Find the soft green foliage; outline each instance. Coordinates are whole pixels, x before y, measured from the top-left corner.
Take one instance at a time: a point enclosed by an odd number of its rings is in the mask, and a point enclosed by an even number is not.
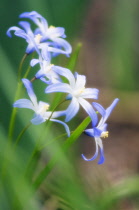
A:
[[[71,137],[67,138],[64,133],[61,137],[59,133],[60,126],[58,129],[49,123],[46,129],[46,125],[30,126],[27,131],[20,136],[19,143],[16,147],[8,143],[8,129],[10,117],[12,110],[12,105],[17,85],[17,64],[23,55],[24,47],[21,41],[16,38],[11,42],[5,35],[7,28],[16,22],[19,14],[25,10],[37,10],[49,18],[52,24],[65,27],[72,38],[73,33],[81,26],[78,21],[83,15],[85,6],[87,7],[86,1],[75,0],[60,0],[57,4],[56,0],[49,1],[39,0],[41,1],[29,0],[11,2],[2,0],[3,7],[0,11],[2,16],[1,21],[2,40],[0,48],[0,62],[1,66],[0,85],[1,96],[0,127],[0,209],[5,210],[14,209],[12,210],[24,209],[39,210],[43,209],[54,210],[104,210],[119,209],[119,204],[123,201],[129,199],[139,208],[139,204],[138,200],[139,192],[138,184],[139,180],[138,176],[132,177],[112,187],[108,184],[104,174],[101,175],[102,181],[106,184],[105,188],[101,191],[94,178],[93,189],[91,187],[92,183],[89,184],[85,183],[85,175],[89,172],[84,171],[81,173],[78,159],[81,157],[75,153],[78,138],[90,122],[90,119],[88,118],[81,122],[82,119],[77,119],[76,124],[77,129],[73,129]],[[131,59],[131,46],[127,47],[126,42],[130,43],[132,35],[132,30],[134,19],[134,12],[136,3],[131,6],[129,1],[118,1],[119,6],[115,14],[115,29],[111,41],[116,43],[110,46],[114,49],[114,57],[112,53],[112,67],[116,70],[112,72],[115,79],[114,86],[120,88],[135,89],[134,76],[132,70],[134,66],[133,58]],[[14,128],[13,139],[17,139],[19,134],[28,123],[30,113],[24,110],[16,113],[15,130]],[[80,47],[80,43],[72,56],[67,66],[74,71]],[[54,101],[53,107],[61,101],[61,93],[58,93]],[[23,66],[24,73],[28,66],[26,61]],[[127,3],[130,9],[130,13],[124,8]],[[123,59],[119,58],[119,53],[122,54]],[[20,93],[24,96],[24,90]],[[54,138],[55,132],[58,137]],[[123,26],[128,29],[124,31]],[[93,163],[89,163],[91,168]],[[130,81],[130,84],[125,81]]]
[[[133,0],[131,6],[131,1],[129,0],[124,0],[122,1],[118,0],[115,4],[115,6],[113,14],[111,20],[112,27],[111,28],[111,33],[112,35],[108,41],[108,47],[111,52],[112,52],[110,56],[109,55],[110,62],[111,74],[114,79],[110,80],[113,86],[123,90],[134,91],[138,88],[138,80],[135,79],[139,76],[137,68],[138,52],[137,53],[138,50],[136,44],[137,40],[136,36],[138,24],[137,17],[138,11],[137,4],[137,0]]]
[[[60,158],[64,159],[63,155],[63,151],[65,153],[68,149],[79,137],[90,122],[91,120],[89,116],[86,120],[85,119],[81,125],[80,123],[80,125],[71,135],[64,143],[61,148],[59,152],[58,150],[57,152],[53,157],[51,160],[46,166],[40,174],[36,180],[34,186],[35,184],[35,188],[39,188],[38,187],[51,171],[59,159]]]

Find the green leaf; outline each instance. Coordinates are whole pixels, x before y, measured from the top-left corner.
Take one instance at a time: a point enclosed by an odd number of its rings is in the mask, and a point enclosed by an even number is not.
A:
[[[100,203],[100,199],[98,196],[98,202],[101,204],[103,210],[104,209],[110,209],[118,203],[123,199],[123,200],[128,198],[129,200],[130,198],[134,199],[134,196],[139,196],[139,189],[138,185],[139,181],[139,177],[138,176],[134,176],[129,178],[128,178],[124,180],[120,183],[115,186],[110,188],[105,192],[101,195],[101,203]]]
[[[68,70],[69,69],[73,72],[74,72],[77,62],[80,50],[82,46],[82,43],[78,43],[76,48],[72,55],[71,56],[67,66]]]
[[[82,133],[91,121],[90,117],[87,117],[77,128],[72,134],[69,138],[67,138],[65,142],[62,146],[62,148],[58,151],[57,152],[46,166],[40,173],[36,179],[34,183],[34,188],[37,189],[41,184],[47,176],[51,171],[59,159],[63,157],[63,155],[70,147],[78,138]]]

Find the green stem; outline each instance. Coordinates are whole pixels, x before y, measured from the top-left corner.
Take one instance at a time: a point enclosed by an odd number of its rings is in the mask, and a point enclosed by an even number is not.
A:
[[[15,95],[14,101],[16,101],[18,98],[19,97],[22,85],[21,81],[20,80],[22,69],[23,64],[28,54],[24,54],[23,59],[22,57],[21,61],[19,65],[18,72],[18,82],[17,89]],[[15,123],[16,111],[18,109],[14,108],[13,109],[11,115],[10,121],[8,135],[8,139],[10,143],[12,140],[14,128]]]
[[[83,131],[91,121],[90,117],[87,117],[77,128],[72,134],[65,142],[62,146],[61,150],[57,151],[57,152],[50,161],[40,173],[36,179],[34,183],[34,189],[37,190],[38,188],[45,179],[47,176],[51,171],[52,170],[59,159],[62,158],[64,152],[65,153],[68,149],[76,140],[82,133]]]
[[[67,134],[68,133],[63,133],[65,134],[60,135],[57,137],[48,142],[39,148],[38,147],[38,151],[41,151],[42,150],[54,142],[62,137],[66,136]],[[72,133],[72,132],[71,131],[71,133]]]
[[[30,122],[20,133],[17,138],[15,143],[14,148],[15,149],[21,138],[25,132],[29,127],[31,124]],[[8,164],[6,159],[5,157],[2,169],[2,178],[4,178],[4,176],[6,173],[7,168],[7,164]],[[8,154],[9,149],[11,144],[10,143],[12,142],[7,142],[7,144],[4,155],[6,157]]]
[[[12,140],[15,123],[15,120],[17,108],[13,108],[12,111],[10,121],[8,135],[8,139],[10,143]],[[22,87],[22,83],[20,82],[19,81],[17,88],[17,89],[14,100],[15,102],[17,100],[20,94],[20,92]]]
[[[20,63],[18,70],[18,81],[20,81],[21,77],[22,67],[25,60],[28,55],[29,54],[25,53]]]
[[[22,129],[22,130],[18,136],[15,142],[15,148],[21,139],[23,135],[30,126],[31,124],[30,122],[26,127]]]
[[[15,123],[16,114],[17,108],[13,108],[10,120],[8,135],[8,139],[10,143],[12,140],[13,134]],[[17,89],[15,95],[14,101],[15,101],[19,98],[22,86],[23,85],[21,81],[19,81],[18,84]],[[25,54],[22,59],[19,66],[18,73],[18,81],[20,78],[22,69],[23,63],[25,60],[28,54]],[[30,71],[31,67],[30,64],[26,72],[23,77],[24,78],[26,78],[28,75]],[[34,53],[33,52],[32,58],[34,57]]]
[[[29,65],[24,75],[23,74],[23,78],[27,78],[28,75],[30,71],[31,67],[30,65]],[[35,52],[32,53],[32,58],[31,59],[35,58],[34,57]]]
[[[28,173],[29,169],[30,167],[31,169],[31,166],[36,155],[37,156],[39,152],[40,154],[40,149],[38,147],[42,138],[42,137],[46,136],[44,134],[46,130],[46,126],[50,120],[54,111],[57,110],[55,109],[59,107],[57,106],[59,106],[67,100],[64,100],[62,101],[57,105],[56,105],[47,121],[46,120],[45,126],[43,132],[41,132],[41,135],[38,139],[35,147],[31,155],[26,168],[25,173],[26,174],[30,174]],[[37,158],[36,162],[38,160]]]
[[[30,177],[28,176],[30,175],[31,177],[31,170],[29,169],[32,169],[32,165],[34,169],[36,165],[39,157],[40,152],[45,148],[54,142],[62,137],[67,135],[67,133],[65,133],[61,135],[48,142],[42,146],[38,148],[38,145],[36,145],[35,149],[33,151],[29,161],[26,168],[25,175],[26,176]]]
[[[43,129],[39,138],[37,139],[36,144],[30,157],[27,164],[25,169],[24,176],[29,177],[27,178],[31,178],[32,175],[35,168],[36,168],[37,162],[39,158],[40,154],[40,151],[38,151],[38,147],[43,136],[44,136],[44,132],[46,131],[46,127],[47,126],[43,127]]]
[[[49,121],[51,118],[55,110],[63,103],[67,101],[67,99],[64,99],[64,100],[60,102],[60,103],[55,106],[50,116],[47,121]]]
[[[26,168],[25,172],[25,176],[28,176],[26,177],[31,178],[33,173],[33,170],[36,168],[37,162],[38,161],[42,150],[51,144],[54,143],[54,142],[62,137],[67,135],[67,133],[65,133],[55,138],[42,146],[38,148],[37,144],[35,148],[33,151],[29,161]]]

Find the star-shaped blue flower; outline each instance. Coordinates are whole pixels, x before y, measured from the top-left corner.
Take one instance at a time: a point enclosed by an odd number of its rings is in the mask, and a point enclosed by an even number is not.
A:
[[[35,78],[40,79],[47,84],[53,84],[59,82],[61,82],[61,77],[60,79],[59,73],[58,75],[56,71],[55,73],[55,66],[52,64],[51,63],[50,59],[44,60],[46,59],[42,59],[41,57],[38,59],[32,59],[30,63],[31,66],[36,66],[34,65],[39,64],[40,66],[40,70],[35,74]]]
[[[95,102],[93,102],[93,105],[96,109],[101,115],[102,117],[99,122],[98,124],[98,121],[93,122],[92,124],[92,128],[90,129],[86,129],[85,132],[88,136],[94,137],[96,145],[96,151],[93,157],[89,159],[88,159],[82,154],[83,159],[87,161],[91,161],[95,159],[98,155],[99,150],[100,148],[100,158],[98,162],[98,164],[102,164],[103,163],[105,159],[104,157],[104,153],[103,146],[101,138],[103,138],[108,137],[107,124],[105,123],[112,111],[117,104],[119,100],[120,99],[115,99],[112,103],[106,110],[99,104]]]
[[[27,108],[33,110],[35,113],[32,120],[31,119],[31,123],[37,125],[42,123],[49,119],[51,121],[53,121],[61,124],[65,127],[66,133],[67,131],[68,136],[70,136],[70,133],[69,128],[66,123],[63,122],[59,120],[53,118],[56,118],[64,115],[65,112],[63,111],[56,111],[52,113],[51,111],[47,111],[49,108],[49,104],[45,102],[41,101],[37,102],[37,98],[33,90],[32,83],[27,79],[22,79],[22,81],[27,91],[28,95],[30,99],[20,99],[16,101],[13,105],[14,107],[23,108]]]
[[[66,111],[66,117],[65,121],[67,122],[73,118],[77,113],[79,110],[80,105],[84,108],[87,113],[89,114],[93,121],[97,119],[93,119],[98,117],[96,115],[96,114],[92,106],[86,99],[97,99],[99,90],[95,88],[85,88],[86,81],[86,77],[83,75],[79,75],[77,72],[74,76],[71,71],[67,69],[61,67],[55,66],[55,72],[56,72],[62,76],[66,77],[69,82],[69,84],[60,82],[55,84],[50,85],[46,88],[45,92],[47,93],[58,92],[63,92],[68,93],[67,100],[71,100],[71,102],[69,106]]]
[[[49,50],[57,54],[61,53],[66,55],[69,56],[72,50],[71,45],[65,40],[63,39],[66,37],[65,33],[65,29],[62,27],[57,27],[51,26],[49,27],[47,22],[45,18],[40,15],[40,14],[35,11],[31,11],[33,12],[26,12],[22,13],[19,17],[22,18],[28,18],[32,20],[37,26],[39,28],[36,28],[35,33],[36,34],[40,34],[42,37],[42,42],[47,42],[50,48]]]
[[[36,51],[40,56],[40,52],[38,48],[39,45],[42,37],[40,34],[36,34],[36,36],[31,29],[30,24],[28,22],[24,21],[20,21],[19,24],[23,29],[20,28],[15,26],[9,28],[7,32],[7,34],[10,38],[11,36],[12,38],[11,31],[15,31],[14,32],[15,35],[20,37],[24,39],[25,39],[28,44],[27,48],[26,49],[26,53],[29,54],[33,52],[34,51]]]

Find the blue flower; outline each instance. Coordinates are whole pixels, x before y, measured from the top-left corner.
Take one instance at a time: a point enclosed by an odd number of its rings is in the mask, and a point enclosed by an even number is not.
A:
[[[40,15],[40,14],[35,11],[31,11],[33,12],[25,12],[23,13],[18,17],[23,18],[28,18],[32,20],[38,27],[35,31],[35,34],[40,34],[42,37],[42,42],[47,42],[50,48],[50,51],[55,53],[58,54],[60,54],[58,53],[66,54],[68,57],[72,50],[71,46],[67,41],[62,38],[64,38],[66,37],[65,33],[65,29],[61,27],[56,27],[52,26],[48,27],[48,24],[45,18]]]
[[[63,122],[59,120],[53,118],[61,117],[60,116],[64,115],[64,111],[56,111],[52,113],[51,111],[47,111],[49,108],[49,104],[42,101],[37,102],[37,99],[35,94],[33,90],[32,83],[27,79],[22,79],[22,81],[27,91],[29,98],[30,96],[30,100],[28,99],[20,99],[16,101],[13,105],[14,107],[23,108],[27,108],[33,110],[35,113],[32,120],[31,119],[31,123],[37,125],[42,123],[49,119],[51,121],[53,121],[62,124],[65,128],[65,129],[67,133],[69,137],[70,135],[69,127]]]
[[[59,92],[63,92],[68,93],[67,100],[71,100],[71,102],[69,106],[65,112],[66,112],[66,117],[65,121],[67,122],[73,118],[77,113],[79,109],[80,104],[90,116],[94,122],[94,120],[97,120],[93,118],[97,118],[96,114],[91,104],[86,100],[85,101],[86,98],[91,99],[97,99],[98,97],[98,89],[92,88],[85,88],[86,81],[86,77],[83,75],[79,75],[77,72],[75,76],[72,74],[70,70],[61,67],[55,66],[55,72],[56,72],[62,76],[66,77],[68,79],[69,83],[70,84],[64,83],[60,83],[53,84],[48,86],[45,91],[46,93]]]
[[[40,70],[36,73],[35,78],[40,79],[47,84],[53,84],[61,81],[61,79],[59,75],[55,72],[55,69],[53,64],[51,64],[50,59],[46,60],[41,58],[37,59],[32,59],[30,64],[32,65],[30,66],[35,66],[36,64],[40,64]],[[46,80],[45,78],[46,76]]]
[[[107,124],[105,123],[112,111],[116,105],[118,103],[119,99],[115,99],[112,103],[106,110],[99,104],[94,102],[93,105],[96,109],[101,115],[102,117],[99,122],[99,124],[96,120],[92,125],[92,127],[91,129],[87,129],[85,130],[85,134],[87,134],[87,135],[95,138],[96,147],[96,151],[93,157],[89,159],[88,159],[82,154],[83,159],[87,161],[91,161],[95,159],[98,155],[99,150],[100,148],[100,158],[98,162],[98,164],[102,164],[104,161],[105,160],[104,155],[103,146],[101,138],[105,138],[108,137]],[[95,127],[94,125],[95,123]],[[97,123],[97,127],[96,125]]]
[[[26,53],[29,54],[36,50],[36,52],[40,55],[39,49],[38,48],[38,44],[39,46],[42,36],[40,34],[36,34],[36,36],[32,31],[29,23],[25,21],[20,21],[19,24],[23,29],[20,28],[15,26],[9,28],[7,32],[7,34],[10,38],[11,36],[12,38],[11,31],[15,31],[14,32],[15,35],[20,37],[24,39],[25,39],[28,44],[27,48],[26,49]]]

